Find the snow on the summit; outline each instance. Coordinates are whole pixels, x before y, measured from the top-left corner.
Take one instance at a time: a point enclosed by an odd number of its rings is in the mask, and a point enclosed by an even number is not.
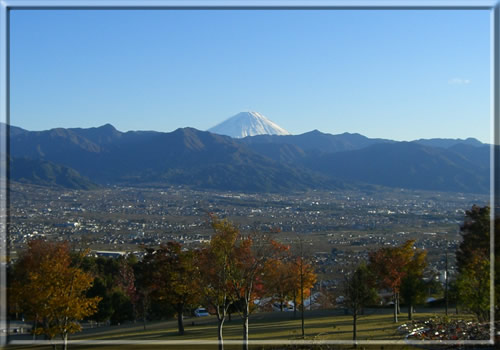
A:
[[[242,112],[207,130],[213,133],[230,136],[234,138],[242,138],[247,136],[264,135],[290,135],[290,133],[258,112],[250,112]]]

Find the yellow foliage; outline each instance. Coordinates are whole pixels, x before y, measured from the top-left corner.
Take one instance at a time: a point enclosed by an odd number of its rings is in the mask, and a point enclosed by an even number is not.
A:
[[[64,338],[69,334],[79,331],[81,327],[78,321],[96,312],[101,297],[87,298],[84,293],[91,288],[94,277],[77,267],[71,266],[71,258],[68,244],[62,243],[51,243],[40,241],[30,242],[29,248],[22,256],[15,268],[19,271],[18,280],[13,283],[11,290],[21,310],[36,322],[38,326],[34,329],[36,334],[45,334],[52,338],[59,334]]]

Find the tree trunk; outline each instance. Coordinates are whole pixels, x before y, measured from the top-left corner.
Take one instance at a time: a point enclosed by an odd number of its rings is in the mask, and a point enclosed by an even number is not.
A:
[[[394,323],[397,323],[398,321],[398,312],[397,299],[396,294],[395,292],[393,296],[394,304]]]
[[[63,350],[67,350],[68,334],[69,333],[64,333],[63,336]]]
[[[400,292],[396,293],[396,297],[397,311],[398,315],[399,315],[401,311],[400,308],[400,298],[399,293]]]
[[[225,318],[223,316],[220,320],[219,318],[218,327],[218,343],[219,341],[218,348],[219,350],[223,350],[224,349],[223,340],[223,326]]]
[[[353,341],[355,342],[357,338],[357,311],[355,310],[353,310]],[[355,344],[354,344],[355,346],[357,345]]]
[[[179,335],[184,335],[184,331],[183,316],[184,304],[178,304],[177,311],[178,318],[177,316],[178,324],[178,329]]]
[[[37,323],[37,316],[36,314],[35,319],[33,322],[33,326],[32,328],[34,329],[33,334],[33,341],[37,340],[36,339]]]
[[[305,333],[304,316],[304,306],[302,303],[301,308],[301,325],[302,339],[306,338],[305,337]]]
[[[303,266],[303,261],[301,257],[300,264],[300,278],[301,298],[301,323],[302,339],[306,338],[305,337],[304,318],[304,294],[303,296],[304,284],[303,279],[304,275]]]
[[[247,302],[243,311],[243,350],[248,350],[248,343],[249,323],[249,306]]]
[[[146,317],[147,317],[146,313],[147,308],[144,299],[143,302],[143,322],[144,332],[146,329]]]
[[[304,308],[305,310],[304,306],[303,293],[301,293],[301,325],[302,339],[306,338],[305,337],[305,333],[304,316]]]
[[[293,318],[296,319],[297,303],[296,296],[296,292],[294,291],[293,295],[294,311]]]
[[[413,320],[413,305],[410,303],[408,306],[408,318],[409,320]]]

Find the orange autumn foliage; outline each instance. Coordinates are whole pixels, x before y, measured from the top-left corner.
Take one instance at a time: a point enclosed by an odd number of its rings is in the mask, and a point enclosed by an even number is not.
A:
[[[12,302],[16,302],[27,317],[36,322],[35,334],[45,334],[50,338],[60,335],[65,342],[69,334],[82,330],[78,321],[96,312],[101,297],[87,298],[85,292],[91,288],[94,277],[77,267],[72,265],[69,243],[55,243],[38,240],[28,243],[28,249],[22,255],[14,267],[16,274],[16,280],[11,284],[10,291],[13,298]],[[77,258],[81,258],[88,252],[81,252]]]

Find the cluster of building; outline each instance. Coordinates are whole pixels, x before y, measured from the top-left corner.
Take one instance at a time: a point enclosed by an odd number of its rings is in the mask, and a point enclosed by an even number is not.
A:
[[[114,187],[85,191],[43,187],[13,183],[10,188],[10,207],[8,227],[10,251],[14,255],[30,240],[43,237],[54,240],[67,240],[76,246],[83,245],[97,251],[137,252],[141,246],[157,246],[172,240],[182,243],[187,247],[197,247],[209,241],[212,232],[209,214],[229,219],[238,225],[243,232],[257,231],[274,232],[278,228],[277,239],[293,246],[300,241],[317,267],[323,284],[335,284],[346,269],[367,258],[369,252],[381,247],[399,245],[409,239],[417,239],[416,246],[427,250],[431,267],[438,271],[443,271],[446,251],[452,256],[460,241],[459,226],[463,221],[465,211],[474,204],[486,205],[489,196],[387,189],[373,192],[338,191],[334,192],[316,191],[282,194],[257,194],[205,191],[199,191],[181,187],[157,188],[136,188]]]

